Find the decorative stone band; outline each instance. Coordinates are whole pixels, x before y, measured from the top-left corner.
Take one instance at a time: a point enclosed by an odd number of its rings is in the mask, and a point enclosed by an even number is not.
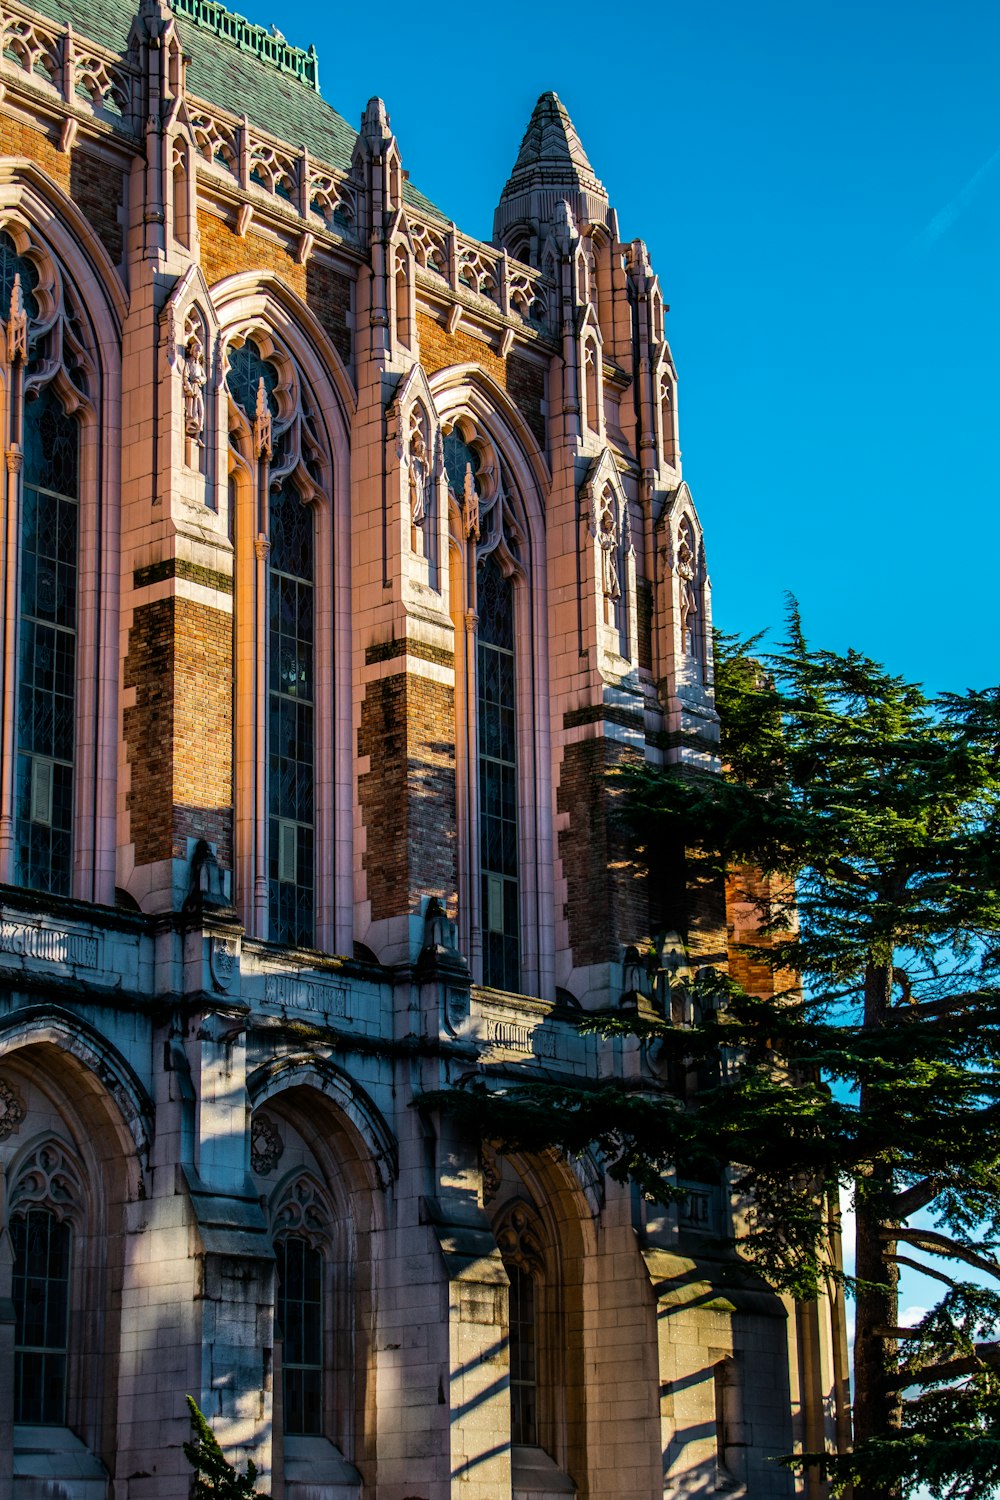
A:
[[[264,981],[264,999],[266,1003],[303,1012],[343,1019],[347,1019],[347,1002],[346,991],[343,987],[300,977],[293,974],[267,974]]]
[[[39,924],[22,922],[0,915],[0,953],[10,953],[22,958],[94,969],[98,967],[99,947],[97,938],[44,927]]]

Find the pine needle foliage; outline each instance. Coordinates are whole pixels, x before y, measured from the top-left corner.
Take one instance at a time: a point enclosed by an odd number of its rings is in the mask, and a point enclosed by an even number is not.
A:
[[[855,1500],[896,1500],[923,1484],[940,1500],[986,1500],[1000,1482],[1000,1296],[968,1280],[968,1270],[1000,1284],[1000,688],[936,698],[860,653],[813,649],[791,600],[786,643],[769,655],[758,640],[718,639],[716,684],[725,771],[720,776],[643,766],[623,770],[629,818],[640,854],[655,872],[664,850],[684,851],[703,874],[768,876],[766,901],[748,881],[766,948],[752,951],[773,969],[772,994],[753,995],[706,969],[674,984],[674,1003],[652,1019],[627,1009],[588,1018],[584,1025],[605,1035],[639,1036],[659,1053],[661,1076],[699,1080],[696,1088],[605,1082],[590,1088],[537,1083],[496,1091],[482,1085],[439,1097],[475,1130],[523,1151],[555,1145],[572,1154],[596,1144],[611,1175],[662,1201],[678,1194],[663,1177],[710,1175],[735,1162],[750,1206],[740,1250],[775,1287],[805,1299],[817,1296],[831,1275],[830,1247],[840,1189],[851,1194],[857,1226],[853,1453],[805,1456],[840,1490],[853,1483]],[[946,1291],[916,1331],[898,1327],[899,1266],[926,1270]]]
[[[269,1496],[256,1490],[258,1471],[252,1460],[248,1459],[246,1472],[242,1473],[227,1460],[207,1420],[192,1397],[186,1396],[194,1439],[183,1444],[184,1454],[194,1471],[191,1486],[191,1500],[270,1500]]]

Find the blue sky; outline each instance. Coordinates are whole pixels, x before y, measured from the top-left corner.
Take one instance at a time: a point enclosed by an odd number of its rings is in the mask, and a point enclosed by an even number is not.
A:
[[[279,25],[293,43],[318,46],[323,94],[355,126],[370,94],[384,96],[411,178],[469,233],[490,236],[493,209],[538,93],[553,87],[567,106],[618,212],[622,238],[644,237],[670,304],[669,334],[682,381],[679,394],[685,469],[706,528],[717,621],[746,632],[781,621],[784,589],[799,595],[809,635],[828,647],[855,645],[933,688],[981,686],[1000,679],[993,627],[1000,490],[1000,278],[1000,109],[995,83],[1000,55],[1000,7],[990,0],[959,0],[949,9],[925,0],[685,0],[644,7],[526,5],[319,7],[292,0],[270,9],[260,0],[249,18]]]

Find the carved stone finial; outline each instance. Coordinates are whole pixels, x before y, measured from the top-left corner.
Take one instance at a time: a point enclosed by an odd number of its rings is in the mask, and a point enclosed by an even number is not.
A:
[[[254,425],[254,436],[255,456],[259,459],[263,457],[270,459],[272,455],[272,429],[270,409],[264,379],[260,377],[258,384]]]
[[[463,510],[466,538],[478,542],[481,536],[480,529],[479,496],[474,481],[471,463],[467,463],[465,473],[463,499]]]
[[[21,287],[20,274],[15,274],[11,295],[10,310],[7,327],[7,352],[9,362],[13,365],[19,360],[27,360],[27,318],[24,307]]]

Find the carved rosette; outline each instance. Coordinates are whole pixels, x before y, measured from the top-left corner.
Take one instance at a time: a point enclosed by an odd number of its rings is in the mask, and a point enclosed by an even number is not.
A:
[[[284,1151],[284,1144],[274,1124],[266,1118],[255,1115],[251,1127],[251,1168],[258,1175],[268,1175],[274,1170]]]
[[[0,1079],[0,1142],[17,1133],[25,1117],[26,1111],[22,1098],[12,1085],[4,1079]]]

